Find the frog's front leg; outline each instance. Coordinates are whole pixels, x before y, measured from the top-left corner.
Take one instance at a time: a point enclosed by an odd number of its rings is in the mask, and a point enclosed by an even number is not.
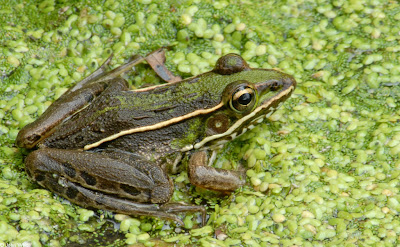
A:
[[[203,216],[203,225],[205,220],[205,207],[188,205],[168,203],[173,193],[173,183],[166,173],[157,165],[133,155],[121,153],[96,153],[74,150],[67,150],[47,148],[43,148],[30,153],[26,160],[26,170],[29,176],[43,186],[76,204],[88,208],[103,209],[125,214],[136,215],[154,216],[173,220],[183,224],[181,220],[174,214],[178,212],[201,212]]]
[[[208,166],[208,159],[206,151],[200,151],[193,154],[190,158],[188,168],[189,172],[189,178],[192,184],[196,186],[211,190],[223,192],[231,192],[235,190],[240,186],[244,184],[244,173],[238,171],[234,171],[216,168]]]

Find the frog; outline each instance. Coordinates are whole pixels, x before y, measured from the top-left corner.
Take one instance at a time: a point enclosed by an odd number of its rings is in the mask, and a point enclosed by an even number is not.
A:
[[[38,119],[22,128],[16,139],[17,147],[34,150],[25,158],[25,167],[27,175],[41,186],[79,206],[129,215],[158,217],[184,224],[178,214],[192,212],[201,214],[201,221],[204,226],[207,217],[205,206],[170,201],[174,191],[174,183],[170,175],[179,170],[184,159],[189,180],[193,186],[223,193],[232,193],[245,183],[245,175],[243,171],[217,168],[213,166],[219,150],[227,143],[261,123],[280,107],[290,97],[296,86],[296,81],[292,76],[275,69],[251,68],[240,55],[232,53],[220,57],[212,70],[186,79],[174,75],[166,66],[165,49],[159,49],[144,56],[134,55],[124,64],[110,71],[111,56],[95,71],[69,89],[51,105],[47,109]],[[123,75],[134,69],[136,65],[146,61],[165,83],[132,89]]]

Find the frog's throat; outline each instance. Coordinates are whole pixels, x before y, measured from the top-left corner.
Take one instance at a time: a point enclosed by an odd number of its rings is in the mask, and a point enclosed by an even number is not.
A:
[[[111,141],[116,139],[122,136],[140,132],[150,131],[162,128],[185,120],[199,115],[206,114],[213,112],[224,106],[223,102],[222,102],[217,105],[211,108],[207,109],[202,109],[194,111],[188,114],[157,123],[158,124],[144,126],[136,128],[125,130],[115,134],[91,144],[84,146],[84,150],[88,150],[97,147],[102,144],[102,143]]]
[[[231,139],[235,139],[238,135],[237,130],[241,125],[250,119],[255,119],[247,127],[243,128],[240,134],[246,133],[247,129],[251,129],[255,126],[251,124],[254,122],[260,123],[266,118],[270,116],[283,102],[279,103],[277,107],[275,108],[271,106],[274,102],[279,101],[279,100],[288,96],[294,91],[296,85],[292,85],[284,89],[274,96],[269,99],[265,103],[258,107],[250,113],[248,115],[244,116],[236,122],[225,132],[207,137],[202,140],[194,145],[189,145],[184,147],[181,151],[187,151],[193,149],[198,149],[204,146],[208,142],[213,141],[211,140],[221,139],[222,142],[227,141],[223,138],[230,135]],[[262,115],[256,118],[255,117],[260,111],[270,108],[268,112],[264,115]],[[218,145],[219,143],[215,144]]]

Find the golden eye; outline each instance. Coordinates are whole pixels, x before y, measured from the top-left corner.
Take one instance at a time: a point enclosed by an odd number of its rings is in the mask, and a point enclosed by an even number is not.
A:
[[[233,93],[230,102],[230,107],[235,111],[239,113],[244,113],[248,112],[252,110],[255,104],[256,100],[256,95],[255,91],[250,85],[242,84],[240,84]]]

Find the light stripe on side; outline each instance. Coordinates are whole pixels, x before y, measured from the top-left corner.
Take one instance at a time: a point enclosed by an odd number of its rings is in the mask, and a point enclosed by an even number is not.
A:
[[[194,111],[188,114],[165,121],[152,125],[144,126],[136,128],[125,130],[115,134],[91,144],[85,146],[83,150],[88,150],[97,147],[103,143],[106,142],[114,140],[122,136],[131,134],[141,132],[149,131],[159,129],[185,120],[194,117],[198,115],[207,114],[212,112],[215,111],[225,105],[222,102],[217,105],[209,109],[202,109]]]

